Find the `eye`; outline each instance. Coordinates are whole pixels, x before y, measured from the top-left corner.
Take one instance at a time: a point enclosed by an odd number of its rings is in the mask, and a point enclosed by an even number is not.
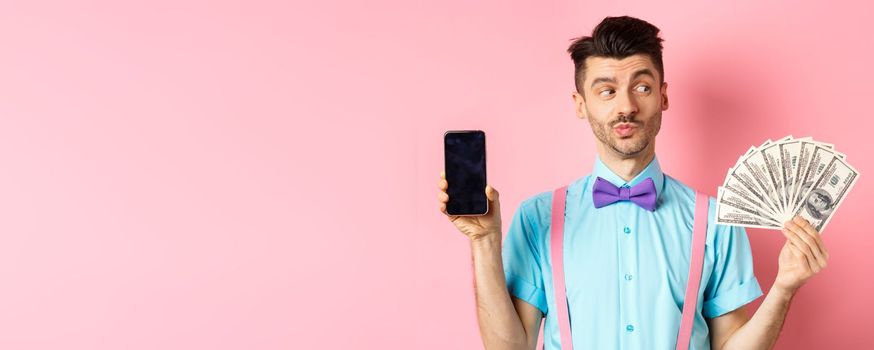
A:
[[[646,85],[640,85],[636,87],[636,91],[642,93],[646,93],[650,92],[650,87]]]
[[[604,89],[599,92],[599,95],[603,97],[608,97],[616,92],[614,91],[616,90],[609,88],[605,89]]]

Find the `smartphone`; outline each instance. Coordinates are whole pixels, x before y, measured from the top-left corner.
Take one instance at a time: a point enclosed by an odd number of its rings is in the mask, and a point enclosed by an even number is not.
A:
[[[448,185],[447,192],[449,199],[446,208],[448,215],[471,216],[481,216],[487,214],[489,209],[487,197],[485,193],[486,181],[486,174],[485,133],[480,130],[449,130],[444,135],[444,143],[445,175]]]

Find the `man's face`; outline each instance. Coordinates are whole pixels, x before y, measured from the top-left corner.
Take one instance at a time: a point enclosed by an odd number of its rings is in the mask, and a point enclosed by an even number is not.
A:
[[[830,202],[824,196],[819,193],[814,192],[809,198],[808,204],[817,210],[822,211],[828,208]]]
[[[666,91],[667,83],[659,84],[659,73],[648,55],[639,54],[620,59],[597,57],[590,57],[586,59],[585,79],[583,83],[584,97],[575,91],[573,95],[578,116],[589,121],[593,132],[599,142],[621,158],[631,158],[637,156],[643,151],[654,146],[654,140],[660,129],[662,111],[667,110],[668,104]]]

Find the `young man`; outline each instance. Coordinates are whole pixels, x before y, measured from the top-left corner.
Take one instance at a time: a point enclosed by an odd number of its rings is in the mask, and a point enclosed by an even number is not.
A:
[[[591,36],[576,39],[568,50],[575,64],[576,91],[572,95],[577,116],[589,122],[596,140],[597,154],[592,174],[575,180],[568,188],[564,236],[565,283],[575,349],[673,349],[676,345],[690,262],[691,233],[694,217],[695,191],[662,172],[655,154],[655,140],[660,128],[662,112],[669,107],[662,60],[662,41],[655,26],[633,17],[607,17],[594,30]],[[552,266],[549,259],[549,240],[552,191],[542,192],[523,201],[512,220],[503,246],[498,192],[489,185],[485,190],[492,210],[481,217],[446,216],[469,238],[473,258],[478,319],[481,335],[486,349],[535,349],[541,318],[545,315],[545,348],[560,348],[552,280]],[[779,270],[775,282],[753,317],[748,317],[743,306],[763,294],[753,271],[752,257],[745,229],[715,224],[715,200],[711,198],[698,308],[694,318],[690,349],[769,349],[774,345],[793,296],[806,281],[825,267],[828,255],[818,232],[800,217],[785,223],[783,231],[786,241],[778,257]],[[599,203],[592,190],[597,180],[621,188],[648,185],[656,200],[646,205],[622,199],[614,203]],[[438,196],[443,214],[447,200],[445,174],[441,173]]]

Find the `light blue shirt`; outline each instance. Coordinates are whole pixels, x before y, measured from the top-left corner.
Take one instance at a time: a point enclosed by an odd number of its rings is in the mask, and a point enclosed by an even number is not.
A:
[[[566,284],[574,347],[578,349],[675,349],[678,335],[690,263],[691,233],[694,220],[695,193],[693,189],[664,174],[656,158],[637,176],[628,183],[610,170],[597,157],[592,174],[573,181],[568,187],[564,245]],[[503,264],[510,294],[539,308],[545,315],[544,345],[546,349],[560,349],[560,344],[555,307],[549,237],[550,233],[552,189],[523,200],[514,216],[503,244]],[[705,319],[719,316],[745,305],[763,294],[754,273],[750,246],[745,228],[715,224],[715,199],[710,197],[704,265],[693,329],[690,349],[710,349],[709,329]],[[629,201],[622,201],[600,208],[593,206],[592,189],[596,177],[602,177],[617,186],[633,186],[650,177],[654,180],[658,197],[656,211],[650,212]]]

